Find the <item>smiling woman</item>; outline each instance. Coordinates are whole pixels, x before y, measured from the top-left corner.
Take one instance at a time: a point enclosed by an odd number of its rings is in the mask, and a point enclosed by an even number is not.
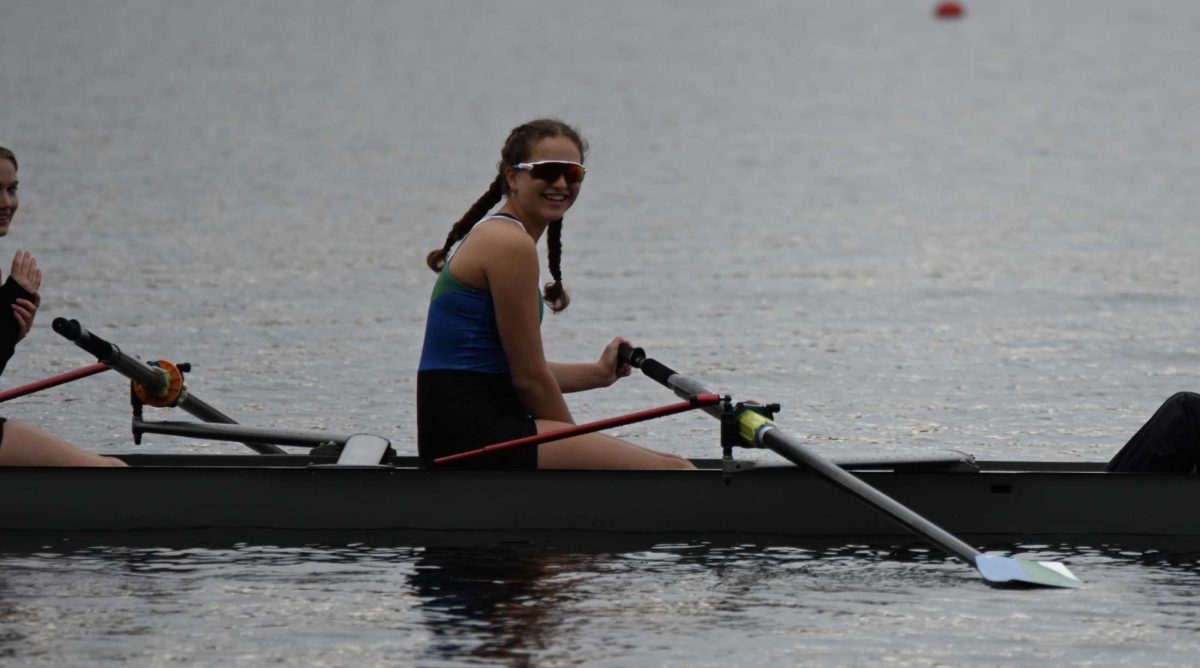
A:
[[[6,420],[0,416],[0,466],[124,466],[123,462],[83,451],[64,441],[31,425]],[[0,288],[0,374],[14,353],[16,344],[29,333],[40,302],[40,290],[42,274],[33,255],[22,249],[15,254],[8,279]],[[0,147],[0,236],[7,236],[18,207],[18,164],[15,154],[7,148]]]
[[[564,216],[578,197],[585,174],[586,143],[574,128],[556,119],[539,119],[514,128],[504,145],[496,175],[487,191],[453,227],[443,247],[430,253],[426,262],[437,275],[428,315],[417,386],[418,448],[423,461],[431,467],[434,459],[575,424],[562,394],[609,386],[632,370],[617,360],[618,347],[628,341],[614,337],[596,362],[567,364],[546,361],[539,329],[545,305],[557,314],[571,302],[563,287],[561,268],[561,236]],[[540,445],[499,451],[455,464],[482,468],[681,469],[693,468],[687,459],[657,452],[595,432]],[[542,293],[538,286],[539,263],[535,246],[544,233],[547,237],[549,267],[553,280]],[[488,214],[503,199],[500,210]],[[462,241],[453,256],[450,249]]]

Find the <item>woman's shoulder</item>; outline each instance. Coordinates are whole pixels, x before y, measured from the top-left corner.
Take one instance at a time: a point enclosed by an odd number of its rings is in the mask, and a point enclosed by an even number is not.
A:
[[[489,290],[489,275],[502,275],[514,271],[536,275],[539,270],[535,243],[522,227],[504,219],[494,219],[476,224],[467,238],[451,259],[449,265],[449,272],[453,278],[462,284],[477,290]]]
[[[479,246],[487,246],[489,251],[510,251],[516,253],[533,251],[536,255],[536,244],[520,224],[505,218],[492,218],[476,224],[470,236]]]

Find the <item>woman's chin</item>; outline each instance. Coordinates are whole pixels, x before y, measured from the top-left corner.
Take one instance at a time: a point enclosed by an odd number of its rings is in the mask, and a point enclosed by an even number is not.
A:
[[[550,220],[556,220],[563,217],[570,207],[570,202],[557,203],[547,202],[540,207],[540,212],[545,219]]]

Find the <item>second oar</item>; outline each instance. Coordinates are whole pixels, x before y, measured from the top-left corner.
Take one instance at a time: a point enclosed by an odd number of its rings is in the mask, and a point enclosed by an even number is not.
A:
[[[169,405],[173,405],[204,421],[212,423],[236,424],[235,420],[198,398],[190,394],[184,386],[181,373],[168,374],[164,369],[152,366],[125,354],[116,346],[88,331],[76,320],[70,320],[60,317],[51,322],[54,331],[96,357],[102,363],[132,380],[135,385],[134,390],[148,396],[160,396],[169,393]],[[245,444],[261,454],[284,454],[283,450],[270,444],[249,442]]]

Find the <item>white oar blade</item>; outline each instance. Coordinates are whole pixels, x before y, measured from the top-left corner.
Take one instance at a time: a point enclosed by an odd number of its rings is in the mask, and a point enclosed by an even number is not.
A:
[[[998,586],[1037,586],[1044,587],[1077,588],[1082,586],[1081,582],[1065,565],[1055,562],[1040,562],[1028,561],[1007,557],[980,554],[975,557],[977,570],[990,584]]]

